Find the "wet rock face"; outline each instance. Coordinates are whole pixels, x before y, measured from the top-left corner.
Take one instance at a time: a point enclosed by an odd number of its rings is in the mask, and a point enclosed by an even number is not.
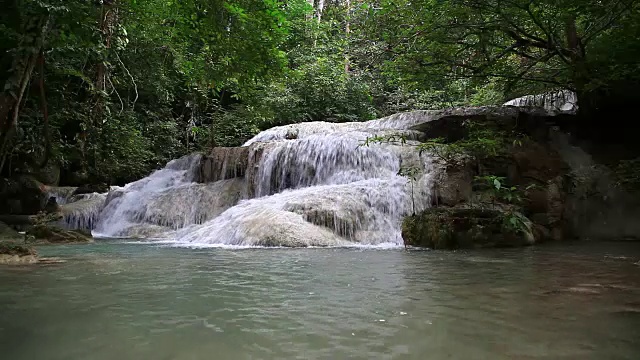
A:
[[[436,182],[434,202],[433,206],[454,206],[469,201],[472,195],[472,185],[474,178],[474,170],[471,162],[463,162],[455,166],[448,167],[440,173],[440,177]]]
[[[406,245],[436,249],[450,249],[500,247],[510,247],[530,245],[536,242],[530,224],[525,219],[522,223],[510,225],[510,215],[500,210],[457,208],[434,208],[426,210],[420,214],[405,218],[402,229],[402,236]]]
[[[477,124],[490,131],[488,137],[495,132],[495,136],[505,136],[504,147],[498,153],[474,156],[471,152],[469,157],[461,156],[459,161],[440,161],[441,170],[435,183],[434,190],[435,194],[432,206],[441,207],[493,209],[493,202],[503,203],[497,208],[512,208],[532,221],[526,237],[535,237],[537,241],[560,240],[566,235],[566,222],[567,176],[571,169],[552,145],[548,123],[550,117],[558,115],[545,109],[506,107],[478,107],[474,108],[453,108],[435,113],[430,121],[416,124],[411,129],[422,131],[427,138],[438,137],[444,139],[445,143],[474,140],[476,135],[468,133],[469,124]],[[496,241],[491,241],[486,231],[499,229],[488,220],[487,213],[474,213],[467,210],[448,210],[443,213],[436,210],[427,210],[422,214],[430,237],[426,240],[409,240],[410,245],[447,248],[462,246],[511,246],[530,243],[510,234],[495,233]],[[497,198],[491,187],[474,179],[488,176],[503,177],[501,185],[516,188],[517,200],[507,200]],[[512,144],[508,134],[512,134],[514,130],[524,135]],[[445,231],[441,236],[436,235],[437,231]],[[412,228],[423,226],[413,223]],[[448,230],[442,230],[447,223]],[[484,225],[489,227],[480,231]],[[408,231],[406,236],[413,236]],[[415,218],[411,221],[422,221]]]
[[[207,155],[202,157],[199,178],[199,182],[206,183],[235,178],[240,177],[244,177],[247,170],[249,155],[249,147],[216,147]]]

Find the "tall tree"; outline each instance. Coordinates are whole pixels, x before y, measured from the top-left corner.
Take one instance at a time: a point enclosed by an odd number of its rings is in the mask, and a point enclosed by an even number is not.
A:
[[[396,70],[406,74],[416,73],[417,77],[432,83],[437,77],[484,79],[493,77],[503,79],[508,88],[521,83],[538,83],[548,87],[565,87],[577,92],[582,111],[590,111],[593,107],[595,88],[604,80],[591,60],[600,41],[613,32],[628,39],[628,46],[637,47],[638,43],[626,29],[621,31],[619,27],[633,19],[638,21],[638,0],[572,1],[528,0],[461,0],[439,1],[422,0],[418,1],[385,1],[378,17],[384,25],[381,35],[386,41],[387,47],[383,50],[392,53],[399,66]]]

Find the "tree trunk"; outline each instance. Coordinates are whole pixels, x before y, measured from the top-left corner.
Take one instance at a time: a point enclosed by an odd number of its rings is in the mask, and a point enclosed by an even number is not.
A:
[[[586,54],[580,37],[577,31],[575,16],[571,15],[566,19],[565,35],[566,37],[567,48],[570,54],[569,59],[571,63],[572,81],[578,102],[578,115],[586,120],[590,119],[593,113],[595,102],[594,93],[588,90],[588,86],[590,79],[590,74],[586,59]]]
[[[351,4],[351,0],[346,0],[346,15],[345,34],[345,38],[347,42],[347,44],[345,48],[345,61],[344,68],[345,74],[348,74],[350,69],[350,64],[348,52],[349,52],[348,48],[348,44],[350,33],[350,16]]]
[[[18,48],[26,51],[27,53],[14,59],[13,65],[13,69],[16,69],[7,81],[5,88],[8,88],[0,96],[0,129],[2,133],[0,137],[0,173],[2,173],[6,161],[13,135],[18,124],[20,112],[20,107],[24,97],[25,91],[31,79],[32,74],[43,47],[48,30],[50,19],[48,15],[44,15],[35,17],[29,21],[23,30],[23,37]]]
[[[49,160],[51,152],[51,138],[48,115],[48,107],[46,98],[45,85],[44,77],[45,77],[44,71],[44,67],[45,59],[44,52],[42,48],[39,57],[39,77],[40,75],[39,84],[41,106],[41,110],[43,114],[43,127],[45,147],[44,151],[43,158],[39,166],[41,169],[45,167]]]
[[[118,21],[118,16],[117,1],[102,2],[98,25],[100,30],[102,44],[104,45],[105,53],[99,60],[96,66],[96,75],[95,104],[92,110],[92,119],[91,124],[87,124],[87,128],[83,129],[80,137],[83,143],[81,146],[82,160],[82,168],[83,172],[87,172],[86,145],[88,141],[93,144],[93,167],[98,168],[101,158],[98,148],[101,141],[102,125],[104,121],[106,104],[107,84],[110,75],[106,63],[107,53],[111,47],[114,31]]]
[[[316,9],[315,14],[316,12],[316,16],[315,16],[318,22],[320,22],[322,17],[325,4],[325,0],[318,0]]]
[[[307,0],[307,2],[311,7],[314,10],[315,10],[315,4],[314,0]],[[307,15],[307,20],[311,20],[314,16],[314,12],[313,10],[312,12]]]

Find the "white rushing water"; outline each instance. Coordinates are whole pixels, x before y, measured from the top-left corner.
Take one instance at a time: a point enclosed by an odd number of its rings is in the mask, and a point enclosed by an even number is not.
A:
[[[94,229],[99,219],[99,216],[104,206],[105,201],[107,194],[91,193],[85,194],[75,195],[69,198],[68,201],[61,205],[63,217],[61,226],[71,229],[83,229],[90,230]]]
[[[510,100],[503,105],[508,106],[524,107],[537,108],[543,108],[547,110],[568,113],[574,113],[577,111],[578,107],[577,95],[573,92],[568,90],[559,90],[540,94],[532,95],[528,95]]]
[[[229,179],[222,175],[214,177],[222,180],[204,184],[196,182],[202,161],[200,155],[191,155],[176,160],[145,178],[110,192],[94,232],[103,236],[161,239],[191,246],[336,246],[401,244],[400,223],[404,216],[430,206],[433,174],[431,159],[426,154],[420,155],[413,146],[422,133],[408,129],[413,125],[430,120],[431,112],[419,111],[361,123],[334,123],[314,122],[277,127],[260,133],[246,143],[249,148],[245,175]],[[397,173],[404,167],[414,167],[420,172],[413,182]],[[394,142],[366,143],[368,137],[397,135]]]

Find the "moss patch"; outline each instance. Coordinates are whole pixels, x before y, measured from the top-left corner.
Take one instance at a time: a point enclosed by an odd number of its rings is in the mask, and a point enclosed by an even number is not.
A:
[[[405,218],[402,228],[402,235],[406,245],[436,249],[482,248],[487,247],[510,247],[528,245],[533,243],[533,236],[528,228],[518,229],[505,225],[505,213],[499,210],[459,208],[434,208],[426,210],[420,214]]]
[[[31,247],[15,243],[7,242],[0,242],[0,255],[21,256],[27,256],[31,255],[36,256],[37,254],[35,250]]]

